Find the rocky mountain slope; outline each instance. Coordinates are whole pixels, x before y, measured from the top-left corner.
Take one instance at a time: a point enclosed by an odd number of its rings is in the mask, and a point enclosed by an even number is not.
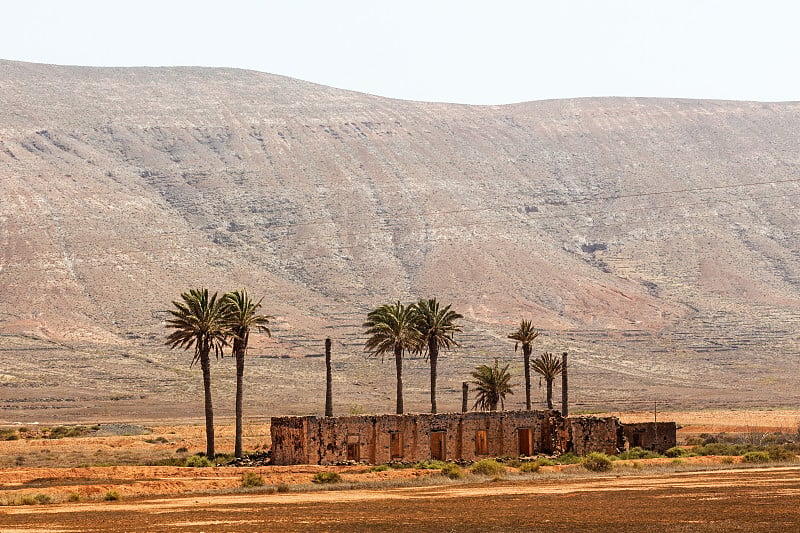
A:
[[[531,318],[545,333],[536,349],[571,352],[576,405],[660,400],[666,404],[796,402],[800,313],[800,239],[798,231],[800,104],[615,98],[545,101],[503,106],[469,106],[399,101],[339,90],[258,72],[196,68],[82,68],[0,61],[0,385],[10,408],[21,409],[67,405],[71,417],[87,402],[131,411],[167,392],[195,407],[199,371],[188,369],[189,356],[163,348],[165,310],[181,291],[197,285],[223,291],[246,286],[276,318],[273,339],[255,338],[251,360],[252,409],[306,412],[317,408],[324,383],[319,355],[323,337],[334,337],[342,405],[374,412],[391,409],[393,366],[363,359],[360,324],[368,310],[381,303],[435,296],[466,315],[462,347],[442,362],[443,406],[457,408],[461,383],[475,365],[499,357],[517,362],[507,335],[522,318]],[[425,410],[425,362],[408,362],[410,409]],[[219,395],[227,394],[232,364],[219,363]]]

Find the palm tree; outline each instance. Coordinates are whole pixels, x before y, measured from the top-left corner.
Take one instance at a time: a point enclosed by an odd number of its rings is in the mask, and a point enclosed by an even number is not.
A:
[[[415,325],[420,334],[420,350],[425,352],[429,358],[431,370],[430,375],[431,413],[437,413],[436,400],[436,388],[438,355],[441,348],[447,349],[459,345],[453,338],[454,333],[461,332],[461,327],[455,323],[464,316],[451,310],[449,305],[441,309],[439,303],[434,299],[420,301],[413,305]]]
[[[235,435],[235,448],[234,453],[235,457],[242,457],[242,441],[243,429],[242,425],[243,413],[243,378],[246,353],[249,341],[249,335],[251,330],[263,332],[270,336],[270,331],[267,326],[273,316],[256,314],[261,307],[261,300],[253,302],[244,288],[227,294],[224,296],[226,323],[233,340],[233,353],[236,364]]]
[[[496,411],[499,402],[501,406],[501,410],[504,409],[504,399],[507,394],[513,394],[512,388],[514,385],[510,383],[511,376],[508,372],[509,365],[507,364],[502,368],[499,367],[499,361],[495,359],[494,366],[482,365],[478,366],[470,375],[475,379],[472,381],[477,387],[477,396],[473,409]]]
[[[525,383],[526,403],[526,409],[531,411],[531,391],[530,368],[530,358],[532,351],[531,343],[539,336],[539,332],[533,327],[531,320],[522,320],[519,328],[508,336],[508,338],[516,341],[515,346],[515,353],[519,344],[522,345],[524,360]]]
[[[553,380],[563,371],[562,360],[548,352],[544,352],[541,356],[532,362],[532,366],[535,372],[541,375],[546,380],[547,394],[547,403],[548,409],[553,409],[552,398],[552,390]]]
[[[388,353],[393,353],[395,358],[397,388],[396,399],[397,397],[396,410],[397,414],[403,414],[402,359],[404,352],[417,349],[420,336],[415,326],[413,306],[404,306],[398,301],[394,304],[386,304],[370,312],[367,317],[367,321],[362,325],[367,329],[365,333],[369,336],[365,344],[365,350],[375,356],[379,355],[383,356]]]
[[[225,304],[222,299],[217,299],[217,292],[210,297],[207,289],[193,289],[181,294],[181,300],[172,302],[175,308],[169,311],[173,317],[167,320],[166,327],[175,329],[167,338],[166,344],[172,349],[179,347],[185,349],[194,348],[194,356],[191,365],[199,360],[203,375],[207,448],[206,455],[212,461],[215,455],[213,413],[211,391],[210,354],[213,350],[216,357],[222,356],[223,349],[227,344],[227,327],[225,319]]]

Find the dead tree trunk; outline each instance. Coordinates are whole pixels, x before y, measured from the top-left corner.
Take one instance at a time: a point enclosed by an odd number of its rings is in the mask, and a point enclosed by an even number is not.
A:
[[[325,338],[325,351],[326,373],[326,391],[325,416],[329,417],[333,416],[332,386],[331,354],[331,338]]]

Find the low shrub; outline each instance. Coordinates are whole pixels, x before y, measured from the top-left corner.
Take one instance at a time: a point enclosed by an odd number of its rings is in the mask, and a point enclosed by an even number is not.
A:
[[[555,466],[557,463],[553,460],[547,457],[538,457],[535,462],[540,466]]]
[[[588,470],[594,472],[603,472],[610,471],[613,466],[612,461],[609,456],[603,453],[593,452],[583,458],[581,462],[582,466]]]
[[[327,471],[325,472],[320,472],[314,475],[312,479],[313,483],[325,484],[334,483],[338,483],[343,481],[340,475],[335,472]]]
[[[445,467],[448,464],[439,460],[434,460],[431,459],[418,462],[414,465],[414,468],[421,469],[439,470]]]
[[[145,439],[144,441],[145,443],[154,444],[163,443],[167,443],[169,442],[165,437],[161,436],[158,437],[150,439]]]
[[[116,501],[121,499],[121,498],[120,494],[116,491],[111,490],[106,492],[103,498],[104,501]]]
[[[285,493],[290,492],[291,489],[289,485],[284,483],[280,483],[282,484],[278,484],[276,488],[278,493]]]
[[[450,463],[446,463],[441,470],[441,474],[451,479],[461,479],[466,476],[462,468],[456,464]]]
[[[680,465],[686,463],[685,459],[680,458],[676,458],[672,460],[671,463],[675,465]]]
[[[772,461],[788,462],[792,462],[797,461],[797,453],[789,447],[784,445],[785,446],[771,446],[766,450],[769,456]]]
[[[11,441],[19,439],[19,435],[16,429],[0,429],[0,441]]]
[[[682,447],[675,446],[666,450],[664,453],[665,456],[669,458],[676,458],[683,457],[689,454],[689,451]]]
[[[377,465],[370,467],[368,471],[371,472],[379,472],[391,470],[391,468],[386,464],[380,464],[382,465]]]
[[[523,462],[519,467],[519,471],[523,473],[535,473],[539,472],[541,465],[538,461]]]
[[[67,500],[69,502],[79,502],[80,500],[80,495],[77,493],[73,492],[68,495]]]
[[[200,455],[194,455],[186,458],[186,466],[191,467],[208,467],[212,466],[212,464],[207,457]]]
[[[472,473],[487,476],[502,476],[505,472],[505,467],[494,459],[484,459],[474,463],[471,468]]]
[[[37,502],[34,496],[29,494],[25,495],[23,495],[19,501],[18,504],[25,505],[35,505]]]
[[[556,459],[557,464],[577,464],[582,462],[582,458],[578,456],[571,452],[563,454]]]
[[[214,455],[214,463],[218,465],[226,465],[230,463],[235,458],[233,454],[225,453],[219,453]]]
[[[34,496],[34,500],[39,504],[48,504],[52,502],[52,498],[49,495],[45,494],[38,494]]]
[[[241,477],[241,487],[261,487],[265,485],[265,482],[262,476],[259,475],[254,472],[244,472]]]
[[[735,444],[719,442],[714,442],[696,447],[693,450],[696,454],[705,456],[709,455],[722,456],[739,456],[749,451],[751,451],[752,447],[748,445]]]
[[[655,452],[638,447],[635,447],[628,450],[617,455],[617,458],[624,460],[636,460],[658,458],[662,456]]]
[[[770,456],[768,452],[764,451],[751,451],[745,453],[742,458],[742,462],[747,463],[766,463],[770,461]]]
[[[181,454],[182,453],[186,453],[188,452],[188,448],[186,447],[180,447],[176,449],[175,453]]]

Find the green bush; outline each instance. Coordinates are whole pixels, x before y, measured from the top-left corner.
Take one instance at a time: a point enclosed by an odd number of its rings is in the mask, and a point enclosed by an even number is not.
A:
[[[445,467],[448,464],[439,460],[434,460],[430,459],[428,460],[420,461],[414,465],[414,468],[421,469],[439,470]]]
[[[34,496],[36,503],[41,504],[48,504],[52,502],[52,498],[48,495],[44,494],[38,494]]]
[[[333,483],[338,483],[343,481],[340,475],[335,472],[328,471],[326,472],[320,472],[314,475],[312,481],[314,483],[324,484]]]
[[[535,473],[539,472],[541,465],[538,460],[537,461],[525,462],[522,463],[519,468],[519,471],[523,473]]]
[[[191,467],[208,467],[212,466],[212,464],[207,457],[199,455],[194,455],[187,458],[186,462],[186,466]]]
[[[103,498],[104,501],[115,501],[120,500],[121,497],[119,493],[115,491],[111,490],[111,491],[106,492]]]
[[[494,459],[483,459],[473,464],[471,468],[472,473],[487,476],[502,476],[505,472],[505,467]]]
[[[747,463],[766,463],[770,461],[770,456],[768,452],[764,451],[751,451],[745,453],[742,458],[742,462]]]
[[[244,472],[241,477],[241,487],[261,487],[265,485],[263,477],[253,472]]]
[[[555,466],[557,463],[553,460],[549,458],[545,457],[538,457],[535,462],[540,466]]]
[[[76,502],[80,501],[80,495],[74,492],[70,493],[67,499],[68,502]]]
[[[380,465],[376,465],[369,468],[369,472],[379,472],[391,470],[391,468],[386,464],[382,464]]]
[[[705,456],[709,455],[722,456],[737,456],[742,455],[747,452],[751,451],[752,447],[748,445],[744,445],[718,442],[713,442],[701,446],[695,447],[693,450],[696,454]]]
[[[676,458],[683,457],[689,454],[689,451],[682,447],[675,446],[666,450],[664,453],[665,456],[669,458]]]
[[[11,441],[19,439],[19,435],[16,429],[0,429],[0,441]]]
[[[556,459],[557,464],[577,464],[582,462],[582,458],[578,456],[571,452],[563,454]]]
[[[455,464],[451,463],[446,463],[441,470],[441,474],[451,479],[461,479],[466,475],[461,467]]]
[[[618,458],[622,460],[634,460],[649,459],[661,457],[661,455],[655,452],[638,447],[635,447],[628,450],[617,455]]]
[[[592,452],[583,458],[581,462],[582,466],[588,470],[594,472],[605,472],[611,470],[613,466],[611,458],[607,454],[596,452]]]
[[[771,446],[766,450],[769,456],[772,461],[788,462],[792,462],[797,461],[797,453],[786,446]]]

